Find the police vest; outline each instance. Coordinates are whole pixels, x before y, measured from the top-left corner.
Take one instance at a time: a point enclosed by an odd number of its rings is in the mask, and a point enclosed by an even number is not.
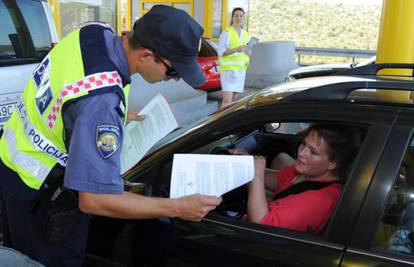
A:
[[[249,56],[242,52],[238,52],[225,56],[219,57],[219,70],[223,71],[228,70],[236,70],[247,69],[249,62]],[[242,41],[234,28],[230,26],[226,29],[227,33],[228,31],[230,43],[229,48],[230,49],[236,48],[247,44],[250,38],[249,38],[248,32],[241,28],[241,35],[244,36],[244,41]]]
[[[17,173],[26,185],[33,189],[38,190],[54,166],[58,164],[65,167],[68,158],[67,149],[65,144],[64,127],[62,112],[66,104],[94,94],[115,92],[120,95],[125,112],[127,104],[129,85],[123,88],[123,84],[127,84],[127,80],[121,76],[107,54],[104,37],[104,31],[111,30],[101,25],[89,25],[71,33],[66,37],[47,55],[36,69],[27,84],[21,98],[8,122],[3,127],[3,135],[0,141],[0,157],[4,164]]]

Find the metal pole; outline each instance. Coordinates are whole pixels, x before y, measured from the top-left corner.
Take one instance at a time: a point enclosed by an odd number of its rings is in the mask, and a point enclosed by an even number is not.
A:
[[[414,63],[414,0],[384,0],[383,3],[382,12],[378,42],[376,63]],[[409,92],[394,92],[381,92],[378,94],[380,98],[389,101],[403,101],[408,103],[412,103],[412,99]],[[407,75],[411,75],[411,70],[396,70],[382,70],[379,74],[384,75],[388,74]]]

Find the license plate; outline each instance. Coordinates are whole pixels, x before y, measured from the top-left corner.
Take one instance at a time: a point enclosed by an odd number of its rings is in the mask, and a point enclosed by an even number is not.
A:
[[[4,124],[10,117],[13,111],[14,107],[17,103],[18,102],[15,102],[11,103],[0,105],[0,125]]]

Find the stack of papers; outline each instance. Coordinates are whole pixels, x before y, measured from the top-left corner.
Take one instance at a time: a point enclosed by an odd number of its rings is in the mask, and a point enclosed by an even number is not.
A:
[[[259,41],[259,39],[255,37],[252,37],[247,44],[247,46],[250,48],[248,49],[253,49]]]
[[[177,198],[198,193],[199,194],[214,196],[220,196],[252,180],[254,176],[254,161],[253,156],[245,155],[215,155],[193,154],[174,154],[170,191],[170,198]]]
[[[145,115],[145,119],[142,121],[130,121],[124,129],[124,134],[121,155],[121,174],[126,172],[141,160],[150,149],[154,145],[161,139],[178,127],[178,123],[167,101],[163,95],[159,93],[140,111],[139,115]]]

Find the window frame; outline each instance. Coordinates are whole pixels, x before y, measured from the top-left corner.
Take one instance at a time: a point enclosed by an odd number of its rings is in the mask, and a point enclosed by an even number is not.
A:
[[[354,230],[350,239],[349,247],[345,260],[351,259],[356,256],[366,258],[374,264],[385,262],[395,263],[393,264],[409,263],[413,264],[414,256],[408,255],[394,251],[384,250],[373,247],[382,218],[399,171],[406,152],[414,133],[414,122],[412,118],[412,112],[403,112],[399,114],[399,118],[392,130],[373,178],[368,191]]]
[[[370,130],[371,134],[365,138],[364,145],[364,149],[381,144],[387,140],[390,128],[396,112],[392,110],[382,111],[382,114],[376,109],[368,109],[355,105],[346,105],[339,107],[335,104],[322,105],[320,106],[313,104],[296,102],[294,110],[291,103],[279,103],[265,107],[261,107],[254,110],[247,110],[230,113],[226,117],[218,121],[214,121],[204,128],[199,129],[201,134],[194,133],[192,138],[186,138],[175,140],[174,144],[168,146],[169,153],[162,148],[154,154],[160,155],[164,153],[164,161],[159,156],[157,160],[150,156],[143,161],[149,161],[158,166],[164,162],[170,160],[171,150],[176,153],[185,153],[207,144],[218,137],[218,133],[214,131],[204,140],[200,141],[201,136],[212,128],[216,129],[220,129],[221,137],[235,129],[234,125],[239,125],[238,128],[246,127],[252,125],[258,125],[275,120],[288,122],[320,121],[331,122],[354,123],[372,125]],[[352,180],[356,181],[344,189],[344,195],[346,190],[349,192],[357,192],[359,196],[351,195],[344,199],[340,200],[339,205],[342,210],[337,210],[333,216],[338,216],[329,226],[326,237],[326,241],[332,241],[337,244],[345,243],[352,232],[353,224],[346,225],[346,229],[343,228],[343,219],[346,218],[351,221],[355,220],[368,187],[366,187],[355,190],[362,185],[358,181],[365,178],[365,184],[369,184],[371,179],[364,168],[365,164],[371,164],[375,167],[381,157],[373,156],[377,154],[381,155],[382,149],[381,145],[371,153],[365,153],[360,157],[366,157],[370,162],[364,161],[354,166],[354,174]],[[256,227],[265,227],[270,232],[282,230],[259,225]],[[377,138],[369,138],[378,134],[379,132],[383,133]],[[237,225],[237,222],[228,221],[227,223],[233,225]],[[184,151],[181,147],[186,143],[188,144]],[[244,117],[242,122],[240,117]]]
[[[24,7],[29,8],[25,6],[27,3],[20,1],[9,3],[2,1],[2,4],[5,8],[5,12],[10,14],[10,19],[5,20],[9,23],[11,19],[13,29],[16,31],[15,36],[16,41],[20,40],[26,44],[20,44],[21,54],[19,58],[19,52],[13,47],[12,48],[15,53],[13,58],[9,59],[0,60],[0,67],[14,66],[37,63],[41,61],[52,48],[53,39],[52,39],[48,17],[43,6],[42,1],[34,1],[29,4],[36,5],[36,9],[31,8],[28,12],[22,9],[22,2]],[[41,47],[37,44],[32,36],[34,29],[27,24],[33,18],[28,18],[24,16],[25,13],[37,11],[42,13],[41,19],[41,23],[47,26],[47,31],[41,31],[42,37],[46,43],[44,48],[48,48],[48,50],[42,52]],[[13,41],[11,39],[11,46],[13,46]],[[21,42],[17,42],[16,45],[20,43]],[[41,51],[43,54],[39,55]],[[38,31],[34,33],[40,33]],[[38,16],[37,20],[39,20]]]

